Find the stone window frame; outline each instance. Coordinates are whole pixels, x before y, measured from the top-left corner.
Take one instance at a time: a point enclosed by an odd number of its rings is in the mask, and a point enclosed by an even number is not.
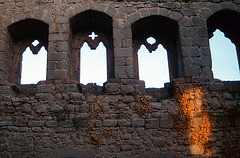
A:
[[[182,57],[180,39],[178,22],[170,18],[159,15],[152,15],[138,20],[132,24],[132,35],[133,47],[134,69],[134,77],[135,79],[139,79],[138,56],[137,54],[139,49],[142,44],[145,45],[149,52],[156,50],[159,44],[162,44],[165,49],[167,50],[168,62],[169,71],[170,83],[173,79],[183,77],[183,70]],[[153,37],[157,41],[152,45],[150,44],[145,40],[149,37]]]
[[[37,54],[42,47],[43,45],[47,51],[48,49],[48,44],[49,26],[48,24],[42,21],[37,19],[27,18],[14,23],[8,26],[7,28],[11,38],[10,46],[12,59],[10,63],[10,67],[11,67],[9,74],[9,78],[8,79],[10,83],[14,83],[18,85],[20,84],[21,77],[22,63],[22,55],[28,46],[30,49],[34,54]],[[35,41],[33,40],[38,40],[39,44],[35,46],[31,43]]]
[[[223,9],[214,13],[210,16],[207,19],[207,24],[209,39],[213,37],[213,32],[217,29],[218,29],[224,33],[225,37],[229,38],[236,48],[237,56],[239,67],[239,71],[240,69],[240,28],[240,12],[235,11],[227,9]],[[239,19],[238,21],[236,20]]]
[[[106,48],[107,64],[107,80],[114,78],[115,78],[114,71],[114,56],[113,49],[114,51],[113,44],[113,34],[112,17],[102,12],[94,10],[87,10],[85,11],[80,13],[76,15],[71,18],[70,19],[71,36],[70,39],[71,39],[70,46],[71,52],[70,57],[71,69],[70,76],[71,80],[75,80],[81,83],[80,78],[81,73],[80,71],[80,67],[81,63],[80,62],[81,48],[85,42],[86,42],[91,49],[96,49],[100,42],[102,42]],[[98,36],[93,41],[89,35],[93,32],[95,32]],[[100,18],[100,20],[96,20],[96,18]],[[103,19],[106,19],[106,22],[103,21]],[[78,23],[82,22],[82,25]]]

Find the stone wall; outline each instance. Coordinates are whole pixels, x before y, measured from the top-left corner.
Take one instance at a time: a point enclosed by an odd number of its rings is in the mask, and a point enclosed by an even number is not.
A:
[[[149,1],[135,0],[137,1],[119,0],[110,1],[104,0],[42,0],[38,1],[10,0],[0,0],[0,145],[0,157],[12,158],[19,157],[63,157],[170,157],[239,157],[240,99],[240,82],[223,82],[213,78],[209,45],[209,38],[215,26],[211,22],[218,24],[218,17],[207,20],[217,13],[236,16],[230,26],[237,26],[230,29],[220,26],[239,49],[239,21],[240,0],[223,1],[219,0],[205,1],[180,1],[153,0]],[[159,26],[159,35],[166,33],[167,37],[159,37],[171,57],[169,61],[171,81],[160,89],[145,89],[143,81],[138,80],[138,71],[136,53],[136,49],[145,37],[155,35],[150,31],[143,32],[138,37],[134,32],[139,32],[139,19],[146,25],[150,22]],[[103,34],[102,40],[109,44],[108,74],[108,80],[102,88],[93,84],[84,85],[80,84],[78,79],[73,77],[76,66],[79,61],[75,61],[74,50],[82,40],[80,33],[88,33],[87,26],[83,24],[74,24],[80,20],[86,20],[86,24],[97,26],[99,32]],[[40,43],[48,49],[47,80],[40,82],[36,85],[20,85],[19,81],[20,77],[19,72],[21,65],[21,56],[23,48],[30,45],[33,38],[40,39]],[[112,22],[112,27],[104,25],[97,21],[90,23],[84,16],[86,12],[96,15],[103,19],[108,18],[107,22]],[[30,26],[38,23],[39,27],[34,29]],[[154,22],[155,19],[162,20],[166,23]],[[177,28],[168,28],[173,22]],[[175,30],[174,35],[165,29]],[[77,28],[82,28],[79,33]],[[30,23],[28,19],[34,19]]]

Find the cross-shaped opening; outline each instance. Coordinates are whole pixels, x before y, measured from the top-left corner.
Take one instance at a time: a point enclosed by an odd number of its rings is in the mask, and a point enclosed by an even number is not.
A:
[[[96,32],[93,32],[88,36],[93,40],[97,39],[95,38],[99,36],[96,34],[94,33]]]

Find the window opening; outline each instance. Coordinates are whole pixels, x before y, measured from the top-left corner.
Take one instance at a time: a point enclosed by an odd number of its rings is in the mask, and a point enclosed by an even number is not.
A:
[[[96,32],[92,32],[91,35],[88,36],[93,40],[96,40],[94,39],[99,36],[96,34],[94,33]]]
[[[102,42],[100,42],[98,46],[97,45],[96,50],[92,50],[88,45],[86,42],[85,42],[81,48],[80,51],[80,73],[80,81],[82,84],[95,83],[98,85],[103,86],[103,83],[107,81],[107,73],[106,48]]]
[[[142,44],[139,50],[138,51],[139,74],[139,76],[140,80],[144,80],[146,88],[150,88],[152,87],[159,88],[164,87],[164,83],[169,82],[170,82],[169,76],[169,72],[168,61],[167,52],[165,48],[160,44],[158,46],[156,50],[150,53],[146,46]],[[151,37],[146,40],[149,44],[153,44],[157,42],[156,41],[154,38]]]
[[[47,59],[47,52],[44,46],[42,46],[40,50],[39,50],[37,54],[33,53],[29,47],[26,48],[22,55],[22,62],[21,73],[21,77],[20,84],[37,84],[39,81],[46,80]],[[35,48],[39,43],[39,41],[35,40],[32,44]]]
[[[32,44],[35,48],[39,43],[39,41],[38,40],[34,40],[32,43]]]
[[[148,37],[146,41],[150,44],[153,45],[155,42],[156,44],[156,39],[152,37],[149,37],[149,39]]]
[[[210,40],[210,45],[212,60],[212,70],[215,78],[223,80],[240,80],[239,66],[238,61],[236,49],[235,45],[227,38],[224,35],[224,33],[217,29],[214,33],[214,35]]]

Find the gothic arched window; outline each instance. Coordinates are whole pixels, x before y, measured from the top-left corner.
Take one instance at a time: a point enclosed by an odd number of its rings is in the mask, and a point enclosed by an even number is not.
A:
[[[48,31],[49,25],[39,20],[31,19],[26,19],[15,23],[9,26],[8,29],[12,39],[12,60],[11,69],[10,82],[16,83],[19,84],[29,84],[36,83],[41,80],[45,80],[46,78],[46,59],[47,57],[46,50],[48,47],[48,37],[49,29]],[[36,67],[35,64],[37,64],[34,60],[28,59],[28,61],[26,61],[26,54],[28,57],[32,55],[38,56],[40,56],[35,54],[43,54],[43,56],[41,61],[38,60],[39,63]],[[40,78],[35,78],[34,72],[38,72],[39,74],[40,70],[42,72],[41,76],[38,77]],[[27,73],[25,72],[29,70],[23,70],[23,69],[31,67],[33,72],[29,72]],[[26,81],[27,82],[21,80],[25,78],[31,79]],[[31,52],[28,56],[26,52],[26,51]],[[27,62],[28,66],[26,68],[25,62]]]
[[[114,78],[114,71],[113,48],[113,41],[112,18],[108,15],[104,13],[96,11],[90,10],[83,12],[76,15],[70,19],[70,24],[72,32],[71,59],[72,70],[71,71],[71,78],[78,81],[83,82],[79,79],[82,78],[79,76],[84,76],[83,72],[87,73],[80,68],[82,64],[81,62],[81,58],[83,54],[81,47],[87,44],[90,48],[90,49],[95,50],[100,43],[101,46],[101,44],[105,46],[106,50],[106,70],[107,72],[105,78],[107,79]],[[91,60],[89,61],[84,61],[87,62],[95,62]],[[94,80],[92,80],[88,82],[94,82]],[[97,56],[94,58],[98,58]],[[82,70],[81,72],[79,71]],[[105,74],[100,74],[103,75]]]
[[[240,13],[234,11],[228,10],[222,10],[210,16],[207,21],[208,30],[210,41],[211,54],[212,58],[213,71],[214,77],[223,80],[239,80],[240,78],[239,70],[240,56]],[[224,49],[217,49],[222,46],[226,44],[226,43],[230,43],[227,46],[234,47],[231,43],[235,44],[235,46],[235,48],[230,48],[226,50],[225,51],[226,45]],[[213,42],[217,40],[222,40],[218,42]],[[217,39],[216,38],[216,36],[220,36]],[[224,44],[222,41],[225,39]],[[225,36],[226,38],[223,37]]]
[[[141,72],[139,72],[139,67],[143,66],[144,68],[144,65],[138,65],[140,64],[138,58],[138,52],[141,46],[143,45],[148,49],[150,53],[156,50],[160,44],[165,48],[167,52],[168,64],[169,72],[168,77],[164,76],[164,78],[170,78],[170,80],[181,77],[182,75],[182,67],[180,48],[179,37],[178,26],[177,22],[171,19],[165,17],[159,16],[151,16],[139,20],[132,24],[133,43],[134,63],[135,79],[139,79],[139,74],[141,74]],[[155,39],[157,41],[154,43],[148,43],[147,40],[150,36],[151,37]],[[161,65],[153,65],[156,66],[156,67]],[[159,79],[159,85],[161,84]],[[159,72],[153,72],[156,73],[161,73]],[[159,75],[163,75],[165,74],[161,74]]]

